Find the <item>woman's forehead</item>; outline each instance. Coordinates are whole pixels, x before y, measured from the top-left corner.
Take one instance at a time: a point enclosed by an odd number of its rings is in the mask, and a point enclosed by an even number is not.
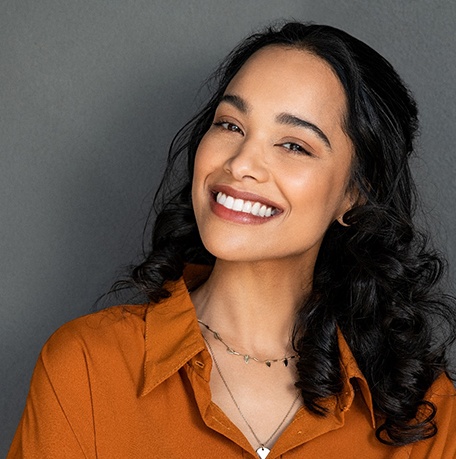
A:
[[[250,57],[233,78],[226,89],[223,100],[231,99],[237,102],[235,106],[242,111],[254,113],[257,111],[268,112],[271,118],[277,118],[284,113],[294,115],[304,119],[309,119],[322,126],[329,132],[341,131],[346,112],[346,98],[343,86],[330,65],[323,59],[305,50],[298,48],[279,46],[268,46],[259,50]]]

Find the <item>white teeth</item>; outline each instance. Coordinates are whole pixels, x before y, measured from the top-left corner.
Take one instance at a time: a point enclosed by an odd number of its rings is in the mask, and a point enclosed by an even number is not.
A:
[[[245,202],[241,199],[235,199],[234,204],[232,210],[238,211],[242,211],[244,203]]]
[[[235,199],[231,196],[225,194],[221,192],[218,192],[216,198],[216,202],[229,209],[234,211],[239,212],[249,213],[255,216],[266,217],[264,218],[270,217],[275,214],[275,209],[267,206],[258,202],[245,201],[242,199],[237,198]]]
[[[250,213],[252,207],[252,203],[250,201],[246,201],[245,200],[244,205],[242,209],[242,212],[249,213]]]
[[[234,202],[234,198],[230,196],[227,196],[227,198],[225,202],[224,206],[229,209],[233,209]]]
[[[261,204],[258,202],[256,202],[252,207],[251,213],[256,216],[260,215],[259,214],[259,211],[261,207]]]
[[[222,205],[224,205],[227,199],[227,197],[226,195],[222,193],[218,193],[217,198],[217,202]]]

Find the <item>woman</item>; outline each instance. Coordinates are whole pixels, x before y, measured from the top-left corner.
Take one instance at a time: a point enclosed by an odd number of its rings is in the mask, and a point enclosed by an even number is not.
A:
[[[118,288],[133,286],[148,296],[148,305],[114,307],[69,323],[56,332],[43,349],[35,371],[25,411],[8,457],[157,457],[161,458],[258,457],[455,458],[456,401],[454,388],[447,376],[446,350],[454,337],[453,301],[437,289],[442,266],[412,222],[415,198],[408,162],[417,126],[417,113],[413,99],[390,64],[368,46],[340,30],[326,26],[290,23],[247,38],[232,52],[218,72],[218,86],[209,103],[176,137],[163,183],[150,254]],[[187,169],[179,172],[183,159]]]

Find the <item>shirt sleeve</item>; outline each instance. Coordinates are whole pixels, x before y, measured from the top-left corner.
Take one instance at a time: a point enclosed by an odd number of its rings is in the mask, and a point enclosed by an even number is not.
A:
[[[93,419],[91,406],[90,383],[83,346],[63,327],[54,334],[42,349],[33,374],[25,408],[9,452],[6,459],[50,458],[82,459],[96,456],[94,449]]]

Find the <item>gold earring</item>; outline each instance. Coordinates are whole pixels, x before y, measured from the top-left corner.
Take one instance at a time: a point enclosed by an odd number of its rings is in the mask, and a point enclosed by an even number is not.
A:
[[[347,227],[351,226],[349,224],[345,223],[344,218],[344,216],[345,214],[342,215],[337,218],[338,223],[342,226]]]

